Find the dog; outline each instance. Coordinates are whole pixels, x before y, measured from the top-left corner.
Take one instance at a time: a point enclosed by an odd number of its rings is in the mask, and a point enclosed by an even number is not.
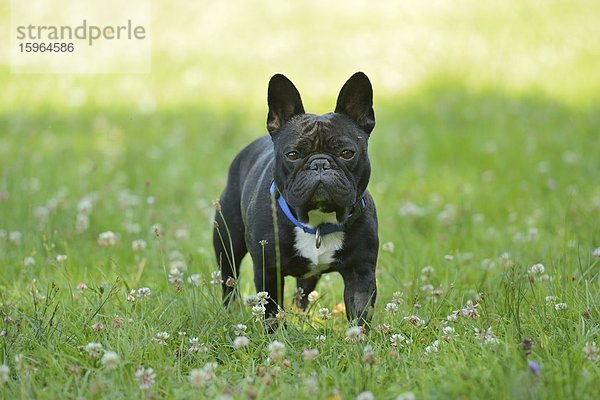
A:
[[[269,80],[268,93],[267,135],[259,138],[243,149],[235,158],[230,167],[226,186],[217,204],[213,236],[213,242],[218,264],[221,270],[224,304],[228,305],[233,297],[241,260],[249,252],[252,258],[256,291],[268,293],[265,308],[265,319],[273,321],[283,303],[284,276],[294,276],[297,283],[296,301],[303,310],[308,306],[308,294],[314,290],[322,274],[336,271],[343,277],[346,315],[350,323],[362,326],[370,321],[376,298],[376,265],[378,253],[378,226],[375,204],[367,189],[371,170],[368,152],[368,140],[375,125],[372,85],[365,73],[357,72],[342,86],[334,112],[321,115],[305,113],[300,94],[292,82],[282,74],[276,74]]]

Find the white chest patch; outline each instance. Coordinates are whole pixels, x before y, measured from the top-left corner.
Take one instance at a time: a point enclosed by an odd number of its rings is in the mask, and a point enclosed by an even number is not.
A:
[[[305,233],[300,227],[295,227],[295,248],[300,256],[309,259],[311,269],[324,269],[330,264],[335,261],[335,253],[343,248],[345,232],[333,232],[322,237],[321,245],[318,249],[316,246],[316,236],[313,234]],[[309,211],[309,221],[308,226],[315,227],[323,223],[329,223],[338,224],[334,213],[324,213],[316,210],[314,211]]]

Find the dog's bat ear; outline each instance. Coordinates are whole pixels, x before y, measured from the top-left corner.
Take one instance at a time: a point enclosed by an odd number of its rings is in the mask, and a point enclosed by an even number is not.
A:
[[[305,112],[299,92],[294,85],[288,78],[281,74],[276,74],[270,80],[268,88],[268,105],[269,109],[267,119],[267,126],[268,132],[272,135],[294,116]]]
[[[357,72],[345,83],[340,92],[337,101],[335,112],[345,114],[354,120],[367,134],[371,133],[375,125],[375,117],[373,107],[373,90],[369,79],[363,72]]]

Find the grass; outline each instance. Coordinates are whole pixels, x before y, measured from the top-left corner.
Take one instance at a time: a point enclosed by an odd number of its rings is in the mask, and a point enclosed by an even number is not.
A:
[[[585,343],[600,343],[600,258],[593,253],[600,245],[600,117],[596,94],[600,87],[596,2],[546,2],[542,8],[535,2],[463,2],[397,6],[384,2],[372,9],[354,2],[336,11],[320,2],[271,8],[267,2],[238,2],[233,6],[179,4],[167,10],[154,5],[152,75],[60,76],[10,74],[8,62],[0,64],[0,269],[0,356],[10,372],[0,375],[0,398],[219,398],[354,398],[368,390],[379,400],[412,392],[416,398],[598,398],[599,353],[584,353]],[[381,247],[378,268],[379,295],[371,330],[364,342],[347,343],[344,313],[321,320],[318,309],[336,310],[342,299],[342,279],[330,274],[318,285],[319,298],[305,314],[291,306],[293,281],[287,282],[286,327],[268,335],[246,305],[236,304],[227,312],[220,304],[220,286],[209,283],[216,266],[210,243],[214,201],[222,190],[229,161],[247,143],[264,132],[266,83],[273,72],[284,72],[297,83],[308,111],[329,112],[341,84],[355,70],[365,70],[374,83],[377,125],[369,143],[373,170],[370,189],[378,205]],[[90,355],[85,346],[95,342],[120,357],[115,369]],[[143,391],[135,374],[139,366],[153,368],[156,382]],[[234,348],[236,324],[247,324],[248,347]],[[239,284],[243,295],[254,294],[247,261]],[[274,340],[285,344],[284,359],[267,360]],[[100,246],[98,237],[107,230],[117,233],[114,246]],[[389,341],[393,334],[402,334],[411,341],[395,348]],[[181,284],[169,270],[185,265]],[[314,359],[304,360],[304,349],[319,349]],[[150,296],[137,298],[139,288],[151,288]],[[145,240],[145,249],[133,250],[134,240]],[[395,314],[392,302],[396,291],[401,295]],[[531,272],[534,264],[542,264],[545,272]],[[198,273],[197,286],[186,280]],[[532,372],[531,361],[539,365],[539,373]],[[214,378],[208,370],[217,362]],[[10,22],[6,11],[0,20]]]

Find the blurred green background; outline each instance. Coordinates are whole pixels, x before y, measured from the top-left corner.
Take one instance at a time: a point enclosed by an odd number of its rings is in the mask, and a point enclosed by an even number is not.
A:
[[[70,77],[66,76],[9,75],[8,60],[3,60],[2,109],[20,111],[35,110],[42,105],[51,105],[68,110],[105,107],[118,107],[166,110],[190,105],[216,108],[224,103],[252,111],[263,108],[266,81],[275,72],[288,73],[303,91],[317,112],[329,110],[330,97],[344,79],[357,70],[365,70],[374,81],[379,101],[398,101],[408,91],[432,81],[458,84],[466,89],[500,88],[512,95],[532,91],[573,104],[590,103],[597,91],[599,53],[597,39],[600,32],[597,22],[600,7],[593,1],[453,1],[407,2],[379,1],[373,4],[361,1],[331,2],[290,2],[260,1],[234,2],[174,1],[167,5],[151,2],[153,21],[150,30],[153,45],[152,74],[136,76],[104,75]],[[10,16],[8,4],[3,4],[2,21],[4,35],[8,35]],[[5,37],[1,45],[2,53],[7,54],[10,41]]]

